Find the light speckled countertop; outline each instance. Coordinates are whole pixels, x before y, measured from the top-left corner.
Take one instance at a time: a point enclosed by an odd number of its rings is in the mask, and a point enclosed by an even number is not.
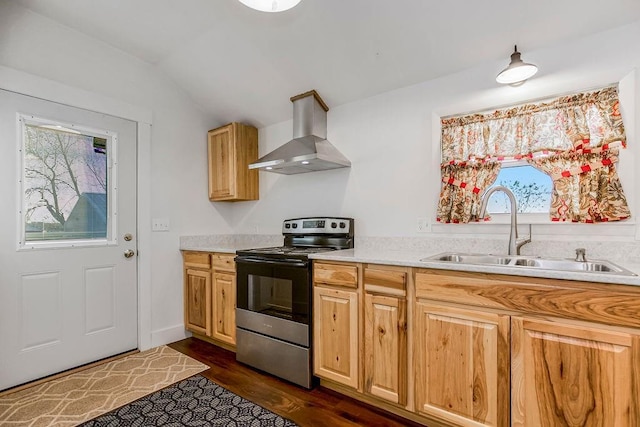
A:
[[[283,237],[272,235],[196,235],[192,236],[180,236],[180,250],[209,252],[228,253],[233,254],[238,250],[249,249],[254,248],[279,246],[283,245]]]
[[[213,252],[222,253],[235,254],[237,250],[240,250],[252,248],[255,246],[231,245],[223,245],[219,244],[217,245],[181,245],[180,250],[188,251],[207,252]]]
[[[485,265],[459,264],[449,262],[429,261],[420,261],[420,259],[436,255],[436,253],[427,253],[423,252],[375,249],[359,249],[355,248],[309,255],[313,260],[320,260],[391,265],[461,271],[503,274],[521,276],[608,283],[640,286],[640,276],[628,276],[610,273],[592,272],[570,272],[532,268],[521,266],[507,266]],[[640,265],[615,263],[637,274],[640,272]]]
[[[608,283],[640,286],[640,276],[627,276],[611,273],[554,271],[520,266],[475,265],[432,261],[422,263],[421,259],[445,252],[482,253],[502,254],[505,244],[504,240],[440,238],[398,238],[388,237],[376,238],[356,238],[355,249],[327,252],[311,255],[310,258],[320,260],[367,263],[461,271],[505,274],[509,275]],[[575,247],[587,247],[587,259],[591,261],[606,260],[614,263],[635,273],[640,275],[640,244],[636,242],[586,242],[582,241],[564,242],[554,242],[534,241],[524,247],[526,257],[543,253],[550,258],[564,258],[572,253]],[[180,237],[180,250],[227,253],[232,254],[241,249],[278,246],[283,245],[283,237],[279,235],[195,235]]]

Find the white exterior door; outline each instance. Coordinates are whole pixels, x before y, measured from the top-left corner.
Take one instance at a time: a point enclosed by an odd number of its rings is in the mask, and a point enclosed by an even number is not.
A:
[[[0,89],[0,390],[8,388],[110,356],[137,348],[136,140],[137,126],[135,122],[14,93]]]

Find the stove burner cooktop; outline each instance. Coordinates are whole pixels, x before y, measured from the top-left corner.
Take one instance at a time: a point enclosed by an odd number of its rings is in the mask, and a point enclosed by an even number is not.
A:
[[[300,247],[282,246],[280,247],[256,248],[252,249],[240,250],[237,252],[238,254],[261,255],[292,255],[305,256],[311,254],[329,251],[334,250],[334,248],[320,247]]]
[[[354,220],[350,218],[328,217],[311,217],[284,220],[282,229],[284,238],[284,246],[239,250],[235,253],[240,257],[250,257],[254,261],[261,258],[267,259],[285,259],[308,260],[308,255],[340,249],[353,248]]]

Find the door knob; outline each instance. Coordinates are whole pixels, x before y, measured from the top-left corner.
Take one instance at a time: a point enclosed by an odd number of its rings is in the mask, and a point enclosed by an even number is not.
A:
[[[135,252],[133,250],[129,249],[130,250],[126,250],[124,253],[125,258],[130,258],[134,256],[135,254]]]

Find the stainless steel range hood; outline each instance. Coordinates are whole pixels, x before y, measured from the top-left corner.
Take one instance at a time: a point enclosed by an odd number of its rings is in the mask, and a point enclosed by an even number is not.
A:
[[[293,139],[249,165],[249,169],[259,169],[288,175],[323,170],[350,167],[351,162],[345,157],[326,139],[327,131],[327,114],[328,108],[316,91],[312,90],[308,92],[292,97],[293,107]]]

